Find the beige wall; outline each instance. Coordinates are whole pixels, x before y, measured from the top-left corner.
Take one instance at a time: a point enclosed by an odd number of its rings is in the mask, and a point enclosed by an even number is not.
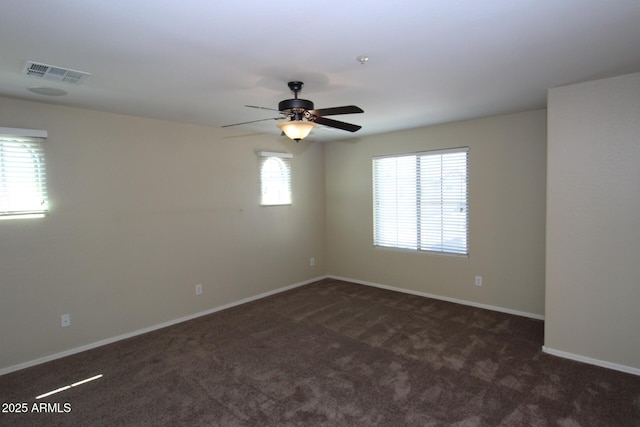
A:
[[[323,275],[325,271],[324,166],[322,144],[299,143],[282,139],[274,129],[273,135],[238,137],[243,131],[204,127],[0,98],[0,126],[48,130],[46,146],[51,213],[45,219],[0,221],[0,370],[8,367],[176,319]],[[258,207],[259,187],[257,150],[293,151],[293,205],[289,207]],[[71,313],[72,325],[64,329],[59,326],[62,313]],[[203,283],[204,295],[195,297],[195,284]],[[309,267],[309,257],[316,257],[316,266]]]
[[[48,130],[47,153],[51,212],[46,219],[0,221],[0,371],[12,366],[187,316],[327,274],[546,317],[545,349],[627,367],[640,368],[640,342],[636,328],[640,322],[639,252],[640,165],[640,74],[554,89],[549,92],[549,148],[547,153],[547,110],[543,110],[486,118],[324,144],[293,143],[272,135],[243,136],[241,132],[0,98],[0,126]],[[463,146],[470,146],[470,257],[466,259],[373,247],[371,160],[373,156]],[[293,151],[293,207],[258,207],[259,186],[256,150]],[[71,313],[72,327],[60,328],[60,314]],[[195,283],[203,283],[204,295],[194,296]],[[475,275],[483,275],[483,287],[474,286]],[[546,294],[545,289],[545,208],[546,214]],[[316,265],[310,268],[309,257],[315,257]]]
[[[365,137],[356,142],[333,142],[326,145],[327,271],[331,275],[517,311],[537,315],[544,315],[544,281],[545,185],[546,163],[546,110],[540,110]],[[461,146],[469,146],[470,229],[469,234],[470,255],[468,259],[373,247],[372,186],[372,156],[421,151]],[[483,287],[476,287],[473,280],[477,274],[483,277]]]
[[[552,89],[549,93],[549,120],[546,305],[545,348],[551,352],[556,351],[630,368],[640,373],[640,218],[640,73]]]

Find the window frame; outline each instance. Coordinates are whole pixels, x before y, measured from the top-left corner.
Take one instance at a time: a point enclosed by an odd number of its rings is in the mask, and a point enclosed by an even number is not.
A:
[[[46,159],[44,142],[48,136],[47,131],[15,128],[0,127],[0,220],[43,217],[49,212],[49,204],[47,192]]]
[[[400,249],[418,252],[469,258],[469,146],[408,153],[374,156],[372,160],[373,208],[373,245],[378,248]],[[433,166],[437,165],[440,169],[434,171]]]
[[[261,151],[258,154],[260,158],[259,165],[260,195],[260,206],[268,207],[277,206],[290,206],[292,203],[292,169],[291,160],[294,156],[290,153]],[[276,164],[279,170],[279,174],[271,170],[272,176],[267,176],[265,168],[272,164]]]

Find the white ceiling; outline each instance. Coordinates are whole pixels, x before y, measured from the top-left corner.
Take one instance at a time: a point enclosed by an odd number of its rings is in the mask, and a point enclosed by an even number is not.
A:
[[[276,108],[279,101],[292,97],[285,83],[293,79],[305,82],[301,97],[312,100],[318,108],[356,104],[366,113],[331,117],[364,126],[357,134],[318,126],[310,140],[340,139],[477,117],[545,107],[547,88],[640,71],[640,0],[327,0],[319,2],[184,0],[0,0],[0,95],[114,112],[216,126],[277,116],[270,111],[246,108],[245,104]],[[92,73],[78,86],[35,79],[21,74],[27,60]],[[260,132],[280,136],[273,120],[225,129],[230,135]],[[66,96],[37,95],[27,88],[41,86],[66,90]],[[369,61],[361,65],[355,58],[367,54]]]

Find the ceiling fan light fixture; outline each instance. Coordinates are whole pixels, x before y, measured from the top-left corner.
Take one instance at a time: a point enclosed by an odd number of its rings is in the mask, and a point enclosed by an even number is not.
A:
[[[310,132],[317,124],[313,122],[304,120],[290,120],[278,124],[277,127],[281,129],[283,133],[292,140],[299,141],[303,139],[308,136]]]

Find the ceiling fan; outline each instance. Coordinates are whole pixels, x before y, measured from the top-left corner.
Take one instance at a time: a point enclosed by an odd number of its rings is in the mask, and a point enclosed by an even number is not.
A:
[[[227,125],[221,127],[229,127],[270,120],[285,120],[277,125],[287,137],[298,142],[306,137],[314,127],[318,124],[351,132],[357,132],[362,126],[327,118],[325,116],[346,114],[363,113],[362,109],[354,105],[320,109],[314,109],[314,105],[312,101],[304,99],[298,98],[298,93],[302,90],[303,82],[297,81],[292,81],[287,84],[294,94],[294,98],[281,101],[278,105],[278,109],[249,105],[244,105],[247,107],[274,111],[278,111],[280,115],[278,117],[255,120]]]

